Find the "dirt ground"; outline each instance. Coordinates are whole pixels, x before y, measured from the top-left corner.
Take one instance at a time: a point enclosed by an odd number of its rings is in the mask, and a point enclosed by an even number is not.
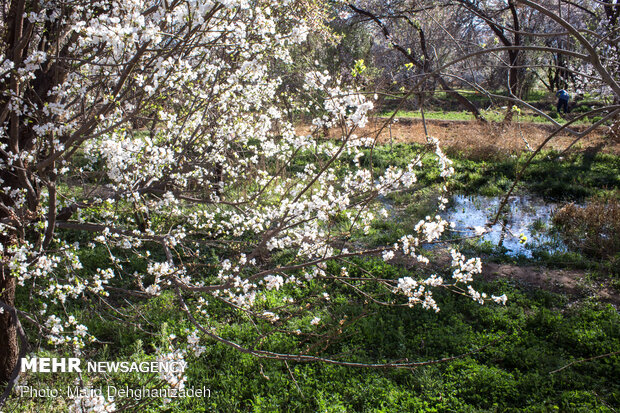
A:
[[[500,123],[493,122],[483,123],[476,121],[426,120],[429,135],[439,139],[443,147],[466,151],[474,155],[479,154],[483,156],[495,153],[519,152],[530,148],[535,149],[553,132],[555,127],[549,124],[528,123],[524,122]],[[423,124],[420,119],[400,118],[390,126],[386,126],[386,118],[373,118],[364,129],[354,132],[359,136],[366,136],[378,139],[382,143],[397,142],[420,143],[426,142]],[[616,154],[620,154],[620,139],[612,140],[608,135],[609,127],[599,127],[581,140],[572,148],[576,150],[593,150]],[[567,132],[563,132],[552,138],[546,147],[564,151],[577,138]],[[310,129],[306,125],[297,129],[301,133],[309,133]],[[329,130],[329,137],[338,137],[339,131]],[[577,125],[573,129],[583,132],[587,127],[582,125]]]
[[[519,266],[506,264],[486,263],[483,266],[482,277],[486,279],[509,279],[525,287],[538,288],[554,292],[567,294],[573,297],[583,297],[594,296],[601,301],[610,303],[620,307],[620,294],[612,288],[604,284],[591,282],[586,280],[584,271],[576,270],[554,269],[532,266]]]
[[[571,301],[579,301],[589,297],[593,297],[602,302],[609,303],[620,309],[620,292],[610,286],[608,280],[592,280],[588,278],[584,270],[572,269],[557,269],[534,265],[501,264],[490,262],[483,262],[482,272],[478,277],[485,280],[505,279],[519,287],[527,289],[539,289],[567,295]],[[435,261],[428,267],[433,271],[440,271],[450,266],[451,258],[446,249],[440,249],[436,251]],[[397,252],[395,260],[410,269],[419,267],[419,263],[410,257]]]

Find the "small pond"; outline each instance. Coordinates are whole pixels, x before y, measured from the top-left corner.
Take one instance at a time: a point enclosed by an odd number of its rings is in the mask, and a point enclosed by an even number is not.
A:
[[[547,202],[536,196],[510,196],[498,223],[481,237],[481,241],[488,241],[497,247],[505,247],[508,255],[523,255],[531,259],[533,248],[544,248],[550,251],[561,251],[566,249],[562,243],[550,235],[548,230],[551,226],[551,218],[560,205],[556,203]],[[493,220],[503,197],[495,197],[455,195],[446,211],[442,214],[443,218],[455,224],[454,230],[457,236],[473,236],[476,232],[475,227],[484,227],[486,223]],[[520,238],[521,234],[525,235],[527,242],[522,242]]]

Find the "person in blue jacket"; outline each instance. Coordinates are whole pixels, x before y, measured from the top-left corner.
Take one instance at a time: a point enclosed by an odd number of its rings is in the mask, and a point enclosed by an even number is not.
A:
[[[564,108],[564,112],[568,114],[568,103],[571,96],[566,90],[562,89],[561,89],[556,92],[556,96],[558,97],[557,109],[558,113],[561,113],[561,109]]]

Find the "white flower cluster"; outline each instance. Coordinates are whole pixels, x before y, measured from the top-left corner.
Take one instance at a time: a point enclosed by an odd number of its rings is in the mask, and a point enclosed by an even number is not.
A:
[[[458,283],[470,283],[473,279],[473,275],[482,273],[482,263],[480,258],[472,258],[468,259],[462,254],[454,249],[450,249],[452,260],[451,266],[455,268],[452,274],[453,279]]]
[[[389,261],[393,259],[395,255],[394,251],[390,250],[387,250],[382,252],[382,257],[384,261]]]
[[[45,326],[48,332],[47,336],[49,344],[57,346],[68,345],[74,348],[77,352],[86,345],[86,342],[91,342],[95,339],[88,334],[88,330],[86,326],[78,323],[74,316],[69,316],[66,322],[63,323],[61,319],[55,315],[50,315],[46,321]]]
[[[35,78],[34,73],[35,70],[41,69],[41,64],[47,60],[47,54],[42,51],[35,51],[23,61],[23,66],[18,69],[18,73],[23,83],[27,81]]]
[[[172,265],[167,261],[165,262],[153,262],[148,264],[147,273],[150,275],[154,276],[154,280],[152,284],[148,286],[145,290],[148,294],[153,295],[160,295],[162,283],[164,285],[170,285],[169,277],[173,275],[181,276],[182,271]]]
[[[322,73],[318,71],[311,71],[305,74],[305,78],[304,89],[308,90],[312,89],[322,91],[331,79],[331,77],[326,70]]]
[[[89,284],[89,289],[94,293],[99,294],[105,296],[109,295],[107,291],[105,291],[104,286],[108,284],[110,279],[111,281],[115,276],[114,272],[111,268],[103,269],[98,268],[96,274],[94,275],[92,280]]]
[[[273,323],[279,320],[279,316],[276,314],[270,311],[264,311],[262,314],[262,316],[268,320],[268,321]]]
[[[269,275],[264,278],[264,279],[266,283],[266,289],[268,290],[272,290],[274,289],[279,290],[282,285],[284,284],[284,280],[281,276],[277,275]]]
[[[188,349],[193,353],[195,357],[200,357],[200,355],[206,351],[206,347],[199,344],[200,342],[200,338],[198,334],[197,330],[193,330],[187,337]]]
[[[430,216],[428,216],[425,219],[418,222],[415,227],[415,231],[420,232],[424,235],[426,242],[431,242],[439,239],[447,227],[452,225],[438,215],[432,221]]]
[[[45,38],[48,22],[57,21],[68,30],[63,36],[68,54],[61,63],[72,68],[41,102],[25,97],[41,65],[58,64],[58,52],[29,52],[19,63],[4,59],[0,64],[0,83],[23,82],[20,94],[3,91],[9,113],[25,120],[24,129],[34,128],[35,148],[14,153],[3,143],[0,167],[10,172],[47,170],[84,181],[83,193],[76,195],[58,185],[59,208],[87,200],[71,218],[72,224],[101,229],[84,245],[63,243],[64,230],[57,231],[48,252],[41,247],[48,222],[42,212],[49,206],[51,191],[42,196],[34,218],[28,217],[40,239],[0,248],[0,253],[20,285],[54,304],[41,310],[51,344],[81,347],[90,338],[85,327],[59,310],[67,301],[93,292],[103,300],[116,277],[132,276],[123,265],[137,254],[147,262],[145,270],[152,282],[145,287],[139,270],[133,275],[139,288],[155,297],[174,282],[196,298],[188,303],[202,319],[209,317],[207,294],[245,309],[264,302],[264,297],[281,296],[290,285],[302,288],[313,280],[327,278],[328,268],[324,261],[350,252],[339,251],[340,240],[361,232],[369,233],[377,214],[370,201],[375,197],[414,187],[423,164],[419,156],[403,168],[389,167],[378,178],[372,169],[362,166],[363,150],[375,146],[373,139],[352,134],[365,127],[374,103],[359,90],[348,90],[325,72],[316,71],[306,73],[303,93],[317,98],[314,105],[293,104],[292,111],[313,109],[321,113],[312,123],[318,128],[339,126],[344,135],[332,140],[299,133],[281,103],[283,82],[273,71],[274,59],[283,64],[291,63],[290,45],[305,41],[309,28],[282,2],[268,0],[254,3],[245,0],[160,2],[147,0],[111,1],[94,8],[91,1],[75,0],[66,11],[50,0],[37,3],[39,11],[26,14],[38,36]],[[393,260],[398,250],[424,264],[429,260],[417,250],[422,243],[438,240],[449,224],[438,216],[420,221],[414,235],[408,235],[382,253],[383,260]],[[402,277],[392,291],[407,296],[410,303],[439,311],[430,290],[444,285],[443,278],[433,275],[424,280]],[[468,284],[481,267],[478,259],[467,259],[453,252],[454,282]],[[86,245],[105,251],[109,263],[87,274],[77,256]],[[0,184],[11,202],[6,213],[20,217],[28,208],[28,192]],[[455,172],[436,140],[429,138],[444,179]],[[301,268],[295,275],[275,267],[273,256],[284,252],[292,256],[291,265]],[[164,262],[159,262],[143,247],[154,242],[174,253]],[[187,335],[187,349],[198,357],[205,351],[195,330]],[[115,405],[112,400],[81,400],[78,405],[105,411]],[[186,354],[170,348],[160,359],[181,361]],[[175,387],[184,387],[185,376],[161,377]],[[75,152],[91,162],[84,167],[68,162]],[[273,324],[281,320],[274,311],[263,311],[262,317]],[[55,157],[49,166],[36,165],[50,155]],[[0,129],[1,142],[9,141],[5,126]],[[37,187],[45,187],[46,177],[34,179]],[[322,319],[314,316],[309,325],[320,325]],[[326,303],[332,299],[324,292],[318,298]],[[350,255],[368,253],[356,246]],[[147,116],[148,127],[136,122]],[[341,168],[352,159],[355,168]],[[438,202],[444,206],[448,199],[442,194]],[[348,277],[347,268],[341,268],[340,277]],[[9,227],[3,223],[0,229],[5,236]],[[502,304],[507,297],[491,297]],[[212,291],[198,293],[202,286]]]
[[[477,291],[470,285],[467,286],[467,291],[470,296],[473,300],[478,302],[479,304],[483,305],[485,300],[487,297],[486,293],[481,293]]]
[[[178,363],[177,366],[183,366],[183,368],[171,369],[166,370],[162,369],[159,373],[159,377],[166,382],[173,388],[180,389],[184,389],[187,378],[184,371],[187,364],[185,360],[185,352],[181,350],[174,350],[170,349],[167,353],[160,352],[157,357],[156,361],[160,363]]]
[[[443,152],[441,148],[437,139],[432,137],[428,137],[430,143],[435,145],[435,153],[437,157],[439,164],[441,172],[440,171],[440,176],[445,178],[453,175],[455,171],[453,167],[451,166],[453,163]]]
[[[400,293],[408,297],[408,306],[411,307],[420,304],[426,309],[431,309],[438,313],[440,310],[435,300],[433,299],[432,292],[427,286],[437,286],[442,285],[443,281],[442,279],[432,275],[429,279],[419,282],[410,277],[399,278],[397,286],[394,289],[394,293]]]
[[[69,413],[108,413],[117,411],[116,405],[113,397],[107,397],[101,394],[99,394],[93,391],[80,391],[75,398],[73,398],[69,408]]]
[[[348,127],[357,127],[362,128],[366,126],[368,120],[367,113],[374,108],[373,102],[367,100],[363,94],[352,92],[348,92],[344,91],[339,88],[328,88],[329,97],[325,101],[324,106],[334,120],[344,119]]]
[[[305,74],[304,90],[325,92],[327,90],[327,95],[324,99],[323,107],[317,109],[324,109],[329,114],[313,119],[312,124],[317,127],[331,127],[344,120],[347,126],[352,127],[358,127],[362,128],[366,126],[368,119],[367,114],[374,108],[374,104],[370,101],[362,94],[355,91],[350,91],[344,90],[338,85],[334,87],[329,87],[329,83],[333,80],[327,71],[322,72],[318,71],[312,71]]]
[[[155,179],[161,178],[166,168],[170,169],[176,162],[173,149],[156,144],[148,137],[133,138],[126,134],[113,133],[108,137],[103,139],[95,145],[91,142],[90,156],[100,156],[105,160],[108,177],[114,182],[116,189],[131,189],[146,176]]]
[[[491,297],[493,301],[497,303],[498,304],[505,305],[507,301],[507,297],[504,293],[503,295],[499,296],[492,295]]]

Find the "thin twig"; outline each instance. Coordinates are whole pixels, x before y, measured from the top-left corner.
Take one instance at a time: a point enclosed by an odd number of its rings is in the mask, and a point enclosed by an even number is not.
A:
[[[288,371],[298,391],[303,398],[304,395],[299,386],[289,366],[287,361],[285,361],[285,364]]]
[[[548,374],[553,374],[563,370],[573,365],[601,358],[608,357],[620,354],[620,350],[613,352],[588,358],[586,358],[574,361],[558,369],[552,371]]]
[[[195,325],[202,333],[219,342],[235,349],[243,353],[252,355],[260,358],[284,361],[309,362],[317,362],[348,367],[373,368],[383,369],[386,368],[404,368],[408,369],[447,362],[459,359],[478,353],[504,339],[507,335],[505,334],[485,345],[459,355],[432,360],[414,362],[410,362],[406,359],[388,363],[367,363],[342,361],[323,357],[300,354],[296,354],[278,353],[264,350],[250,349],[228,340],[203,327],[193,316],[187,306],[179,288],[176,287],[176,294],[182,309],[186,314],[191,323]]]

